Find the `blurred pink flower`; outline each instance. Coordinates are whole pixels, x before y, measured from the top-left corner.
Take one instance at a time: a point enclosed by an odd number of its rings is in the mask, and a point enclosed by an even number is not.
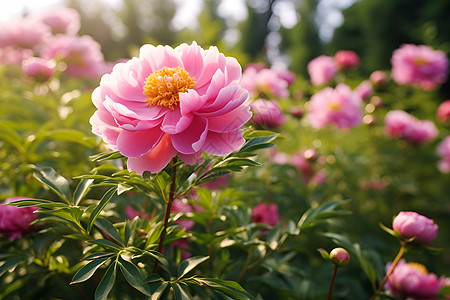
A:
[[[308,109],[309,113],[308,116],[312,126],[315,128],[321,128],[329,124],[331,124],[339,128],[348,129],[361,124],[362,120],[362,115],[361,100],[347,85],[340,83],[335,89],[328,87],[317,93],[312,96],[309,102]]]
[[[376,86],[381,85],[387,82],[388,79],[386,74],[385,72],[380,70],[375,70],[377,71],[372,72],[369,78],[370,82],[374,85]]]
[[[338,67],[336,63],[333,58],[333,57],[322,55],[313,59],[308,63],[307,68],[311,81],[312,85],[322,85],[327,83],[333,79],[337,73]]]
[[[345,69],[354,68],[358,66],[359,66],[360,61],[359,57],[354,51],[348,50],[340,50],[342,51],[337,51],[335,54],[334,59],[339,67],[341,69]]]
[[[450,173],[450,136],[446,136],[442,141],[437,147],[437,153],[440,157],[441,158],[439,162],[438,163],[438,168],[441,172],[445,174]]]
[[[266,100],[261,98],[250,102],[251,109],[254,113],[252,120],[255,124],[271,128],[277,127],[281,125],[285,122],[285,117],[281,109],[276,101],[270,100]]]
[[[385,117],[385,129],[387,134],[392,137],[401,138],[413,144],[419,144],[430,141],[438,135],[438,131],[436,127],[433,122],[426,120],[418,120],[413,116],[403,111],[399,110],[394,110],[387,113]]]
[[[265,93],[271,96],[285,98],[289,96],[288,86],[292,83],[295,78],[294,74],[286,70],[278,68],[267,68],[264,66],[254,64],[250,64],[245,68],[240,82],[241,86],[249,91],[253,96],[257,96],[261,93]]]
[[[312,179],[315,172],[314,167],[314,166],[310,160],[306,157],[305,156],[305,150],[302,150],[298,152],[291,155],[290,161],[300,172],[303,183],[306,184]]]
[[[184,260],[185,260],[191,257],[192,256],[190,252],[189,251],[191,248],[191,246],[188,240],[184,239],[180,239],[173,242],[171,244],[174,248],[180,250],[181,252],[181,259]]]
[[[398,232],[403,238],[409,239],[415,237],[417,242],[421,244],[429,244],[437,237],[438,227],[433,220],[426,217],[415,212],[409,211],[402,211],[394,218],[392,226],[394,231]]]
[[[241,74],[241,68],[236,59],[224,56],[214,47],[204,50],[194,42],[190,45],[184,44],[177,47],[145,45],[141,47],[139,57],[117,64],[111,73],[103,76],[99,86],[93,91],[92,100],[98,109],[90,119],[95,134],[101,136],[111,149],[118,150],[128,158],[128,169],[142,175],[143,171],[160,172],[176,155],[187,164],[194,164],[204,152],[221,156],[226,155],[240,148],[244,143],[242,127],[252,116],[248,106],[244,104],[248,97],[248,92],[238,84]]]
[[[398,84],[405,85],[418,85],[425,90],[430,90],[435,88],[446,81],[448,73],[449,61],[444,52],[437,50],[433,50],[430,46],[420,45],[406,44],[394,51],[391,59],[392,69],[392,77]]]
[[[33,207],[18,207],[6,205],[7,204],[16,201],[23,200],[27,200],[31,198],[19,197],[13,197],[7,199],[2,203],[0,203],[0,235],[8,236],[10,241],[23,236],[27,232],[31,231],[30,223],[36,219],[38,214],[33,213],[39,208]]]
[[[279,214],[278,213],[278,206],[275,204],[272,204],[260,203],[254,207],[251,213],[251,218],[252,222],[257,223],[263,223],[271,226],[275,226],[281,219]]]
[[[196,210],[202,210],[203,208],[199,206],[194,206],[188,203],[181,200],[174,200],[172,204],[171,212],[174,213],[188,213],[192,212]],[[182,228],[186,230],[186,231],[190,231],[194,228],[195,222],[191,220],[181,218],[176,221],[180,226]]]
[[[444,123],[450,124],[450,100],[446,100],[440,104],[436,112],[436,117],[439,122]]]
[[[82,36],[77,36],[58,34],[49,43],[49,44],[43,51],[42,58],[60,60],[67,64],[67,73],[77,77],[87,77],[94,78],[100,76],[104,66],[104,58],[100,48],[100,44],[95,41],[92,37],[86,35]]]
[[[36,15],[35,18],[45,24],[49,26],[52,30],[53,34],[66,34],[73,35],[77,33],[80,29],[80,15],[75,9],[71,8],[60,8],[54,9],[47,10]]]
[[[151,219],[150,215],[147,214],[143,212],[138,211],[131,206],[132,205],[127,205],[125,209],[125,213],[126,213],[128,219],[132,220],[136,217],[137,217],[150,220]]]
[[[10,46],[6,47],[0,48],[0,65],[4,64],[19,65],[23,62],[22,61],[34,55],[34,51],[30,49],[19,48]]]
[[[30,18],[23,18],[21,19],[11,20],[6,22],[0,23],[0,28],[3,28],[0,32],[0,47],[7,47],[9,46],[17,48],[26,48],[35,50],[39,50],[43,45],[51,36],[51,32],[50,28],[46,25],[34,19]]]
[[[362,100],[366,101],[365,100],[369,99],[370,96],[371,98],[372,92],[372,84],[370,83],[371,82],[366,80],[362,82],[356,87],[354,91],[361,99]]]
[[[52,60],[48,60],[37,57],[30,57],[22,62],[22,69],[27,76],[34,78],[38,81],[43,82],[47,81],[53,74],[55,70],[56,66],[55,62]]]
[[[444,278],[438,278],[434,273],[428,273],[426,267],[421,264],[412,262],[413,263],[407,263],[402,259],[395,268],[391,275],[388,277],[388,281],[386,285],[386,289],[391,291],[394,296],[401,296],[408,299],[425,300],[435,300],[439,299],[437,295],[444,284]],[[390,268],[390,264],[387,267],[388,270]]]

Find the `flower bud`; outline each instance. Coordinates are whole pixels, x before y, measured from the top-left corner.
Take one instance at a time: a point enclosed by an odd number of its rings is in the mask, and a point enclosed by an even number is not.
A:
[[[30,57],[22,62],[22,68],[25,74],[30,77],[34,78],[40,82],[44,82],[48,80],[53,74],[55,70],[56,65],[53,60],[48,60],[37,57]]]
[[[334,248],[330,253],[329,255],[330,259],[335,266],[344,266],[348,264],[350,260],[350,257],[348,252],[343,248],[337,247],[339,248]]]
[[[423,244],[428,244],[434,240],[437,236],[438,226],[434,222],[434,221],[426,217],[415,212],[407,211],[402,211],[394,218],[393,223],[393,227],[394,231],[399,233],[402,237],[407,239],[414,238],[418,243]]]
[[[436,112],[436,119],[440,122],[446,124],[450,124],[450,100],[446,100],[440,104]]]

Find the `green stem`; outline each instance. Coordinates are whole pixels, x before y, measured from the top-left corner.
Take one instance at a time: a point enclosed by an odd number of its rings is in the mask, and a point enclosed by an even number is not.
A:
[[[162,250],[164,240],[167,229],[168,222],[174,197],[175,192],[176,174],[176,169],[175,167],[176,159],[175,157],[172,161],[173,172],[171,182],[168,199],[166,203],[166,206],[164,218],[164,222],[163,229],[160,235],[159,241],[157,249],[158,252],[161,252]],[[156,259],[153,272],[156,273],[156,272],[158,268],[158,262]]]
[[[331,298],[332,289],[333,287],[337,272],[338,268],[338,267],[339,266],[335,265],[331,280],[328,293],[327,300],[330,300]]]
[[[383,288],[387,281],[389,277],[392,273],[402,257],[406,249],[406,243],[402,241],[401,243],[401,247],[397,255],[391,265],[383,280],[378,288],[370,299],[371,300],[375,300],[377,296],[383,289]]]

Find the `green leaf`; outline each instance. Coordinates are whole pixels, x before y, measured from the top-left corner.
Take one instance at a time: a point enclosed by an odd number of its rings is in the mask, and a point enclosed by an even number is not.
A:
[[[198,265],[203,262],[210,258],[209,256],[195,256],[185,260],[180,264],[178,272],[178,279],[180,279],[188,273]]]
[[[253,152],[260,149],[269,148],[275,146],[271,142],[277,138],[279,134],[271,134],[273,135],[266,136],[262,136],[253,138],[246,142],[238,152],[239,153],[249,152]]]
[[[90,217],[88,223],[87,230],[89,233],[95,221],[103,209],[108,203],[116,192],[117,190],[117,186],[115,186],[107,191],[104,195],[99,203],[95,208]]]
[[[118,151],[114,151],[116,152],[111,152],[101,153],[88,157],[93,161],[98,161],[96,162],[107,160],[108,160],[125,157]]]
[[[190,294],[188,288],[187,290],[187,286],[183,286],[179,283],[172,283],[171,286],[173,290],[174,294],[176,300],[188,300],[192,299],[192,296]]]
[[[124,184],[120,184],[119,183],[118,188],[117,194],[120,195],[125,192],[133,189],[133,186],[131,186]]]
[[[47,131],[36,135],[36,139],[53,139],[61,141],[66,141],[75,143],[80,144],[84,146],[89,148],[93,148],[97,146],[97,143],[95,138],[88,136],[84,133],[80,131],[73,129],[57,129],[59,130]]]
[[[125,224],[124,235],[124,241],[127,246],[130,244],[130,240],[131,242],[134,238],[134,236],[136,229],[138,219],[136,218],[132,220],[127,220]]]
[[[195,280],[210,287],[211,288],[224,294],[234,299],[240,300],[244,300],[253,299],[253,297],[240,286],[237,282],[231,281],[227,281],[219,279],[205,278],[195,278]]]
[[[106,300],[109,293],[112,289],[115,281],[116,273],[116,264],[114,261],[109,267],[100,282],[96,289],[95,294],[95,300]]]
[[[36,199],[28,199],[26,200],[20,200],[8,203],[8,205],[20,207],[33,207],[48,208],[67,207],[67,204],[59,202],[54,202],[46,200]]]
[[[39,209],[35,212],[39,213],[56,216],[68,221],[75,222],[73,223],[79,224],[82,216],[84,212],[82,208],[76,207],[62,207],[64,208],[59,208],[51,210],[47,210]]]
[[[89,190],[89,189],[91,185],[94,181],[94,179],[82,179],[77,186],[73,196],[73,204],[76,206],[78,206],[80,202],[85,196]]]
[[[166,282],[160,282],[156,283],[157,282],[150,284],[152,291],[151,300],[156,300],[160,299],[168,285],[168,283]]]
[[[152,296],[152,292],[150,289],[149,285],[145,283],[138,268],[132,263],[122,259],[123,258],[119,258],[119,264],[123,275],[130,285],[142,293],[148,296]]]
[[[70,284],[80,283],[81,282],[85,281],[91,277],[99,267],[105,263],[106,261],[110,259],[110,257],[103,257],[105,258],[101,258],[95,259],[90,262],[80,269],[74,276]]]
[[[123,248],[118,245],[114,244],[114,243],[104,239],[96,239],[98,240],[88,241],[88,243],[100,245],[106,248],[109,248],[117,251],[122,249]]]
[[[92,260],[100,258],[109,257],[113,256],[115,254],[108,252],[97,252],[90,254],[83,259],[84,260]]]
[[[340,210],[338,212],[337,208],[345,202],[345,201],[339,200],[327,202],[323,204],[316,208],[307,210],[302,216],[298,224],[298,228],[304,229],[315,226],[318,223],[322,222],[327,219],[335,216],[348,214],[349,212],[344,211]]]
[[[8,123],[6,122],[0,122],[0,140],[6,141],[7,142],[17,149],[20,153],[24,153],[26,152],[25,147],[22,146],[24,142],[21,137],[16,131],[9,127]]]
[[[24,261],[24,258],[20,257],[14,257],[9,259],[1,266],[0,267],[0,276],[1,276],[6,272],[9,270],[14,269],[17,265],[23,261]]]
[[[104,218],[99,217],[95,222],[95,224],[99,229],[103,231],[107,234],[118,243],[123,245],[123,244],[118,231],[113,225],[111,222]]]
[[[157,260],[163,266],[167,268],[168,268],[169,264],[165,256],[158,252],[153,250],[147,250],[142,253],[151,256]]]
[[[70,199],[70,195],[69,184],[67,180],[56,172],[53,168],[49,167],[37,167],[34,169],[38,172],[34,172],[34,177],[39,181],[48,187],[52,190],[64,201],[68,204],[71,203]]]

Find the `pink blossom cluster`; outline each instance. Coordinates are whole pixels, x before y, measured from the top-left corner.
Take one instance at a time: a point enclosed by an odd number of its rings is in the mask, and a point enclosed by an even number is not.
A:
[[[392,137],[396,138],[400,138],[405,140],[413,144],[421,144],[429,141],[435,138],[438,134],[438,130],[433,122],[426,120],[419,120],[413,116],[404,111],[398,110],[394,110],[387,113],[385,117],[385,129],[387,134]]]
[[[446,174],[450,173],[450,136],[446,136],[440,143],[437,147],[436,151],[440,158],[440,159],[438,163],[438,168],[441,172]]]
[[[361,98],[346,85],[342,83],[337,85],[335,89],[327,87],[312,96],[310,100],[307,108],[309,112],[308,116],[311,124],[315,128],[322,128],[329,124],[344,129],[348,129],[359,125],[362,121],[362,115]]]
[[[449,61],[444,52],[432,49],[431,47],[424,45],[405,44],[398,49],[394,51],[391,59],[392,69],[392,77],[398,84],[405,85],[416,85],[425,90],[431,90],[435,88],[446,81],[448,75]]]
[[[257,223],[263,223],[272,226],[274,226],[280,222],[281,218],[278,212],[278,207],[277,205],[273,203],[270,204],[262,203],[257,204],[252,210],[251,214],[251,218],[252,222]]]
[[[37,214],[33,213],[38,209],[35,207],[19,207],[6,205],[15,201],[30,199],[23,197],[13,197],[7,199],[2,203],[0,205],[0,235],[8,236],[10,241],[22,237],[26,233],[32,230],[30,223],[37,218]]]
[[[22,18],[6,21],[0,24],[2,29],[0,33],[0,64],[8,64],[23,65],[23,70],[26,75],[44,81],[52,76],[56,69],[60,70],[77,77],[97,77],[105,71],[105,62],[99,44],[89,36],[81,36],[77,35],[80,28],[80,16],[76,10],[69,8],[61,8],[48,10],[40,13],[32,14]],[[55,62],[61,63],[57,68]]]
[[[250,64],[245,67],[240,83],[243,88],[247,89],[252,97],[259,97],[263,94],[269,97],[275,96],[273,97],[285,98],[289,96],[289,92],[288,88],[293,82],[295,78],[294,73],[280,67],[267,68],[264,64]]]
[[[275,100],[267,100],[260,98],[255,100],[249,101],[251,109],[254,114],[252,118],[252,122],[263,127],[274,128],[279,126],[283,124],[286,120],[286,118],[281,108]]]

